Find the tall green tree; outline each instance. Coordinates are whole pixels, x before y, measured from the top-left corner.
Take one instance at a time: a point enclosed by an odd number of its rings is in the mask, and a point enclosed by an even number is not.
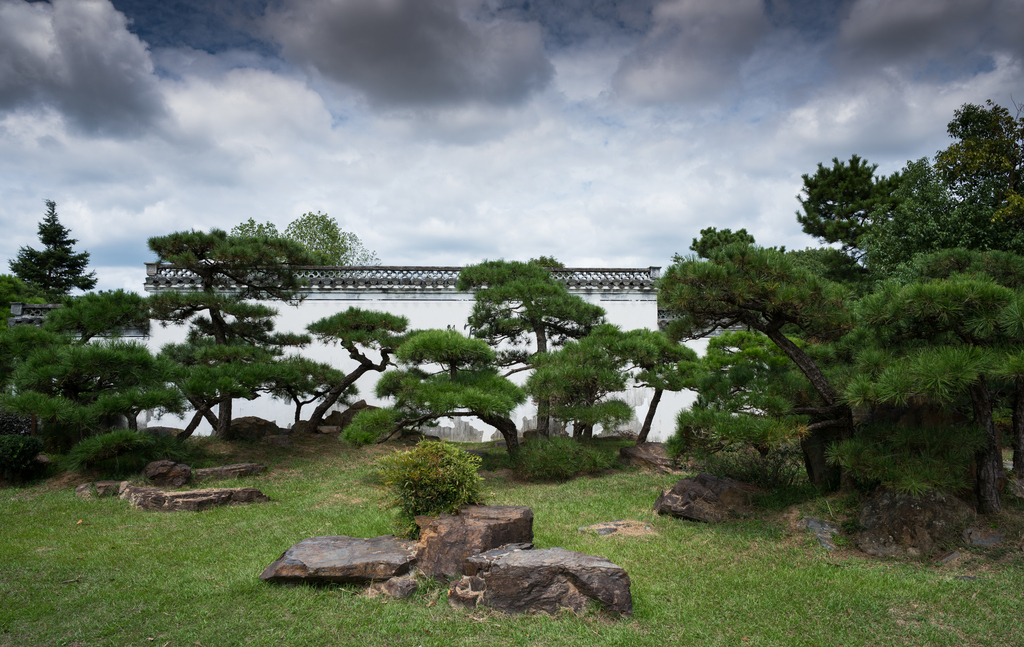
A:
[[[284,237],[302,244],[310,251],[320,256],[322,263],[326,265],[343,266],[366,266],[379,265],[380,261],[375,252],[366,248],[356,234],[342,230],[336,220],[326,214],[309,212],[296,219],[285,228]]]
[[[393,405],[378,410],[360,412],[342,435],[350,441],[363,443],[386,439],[402,430],[414,429],[442,418],[475,417],[499,431],[504,438],[509,456],[516,456],[519,450],[518,429],[510,417],[515,408],[525,401],[526,393],[497,371],[495,352],[485,341],[465,337],[456,330],[427,330],[412,334],[397,349],[396,356],[400,364],[400,370],[385,372],[377,382],[376,393],[378,397],[393,400]]]
[[[989,100],[984,105],[964,104],[955,113],[954,119],[947,125],[947,133],[955,140],[952,145],[936,155],[935,166],[957,201],[973,204],[989,213],[995,221],[1010,221],[1021,227],[1024,223],[1024,119],[1019,108],[1015,117],[1007,109]]]
[[[792,360],[812,385],[817,397],[815,405],[793,412],[812,417],[801,443],[809,476],[813,483],[826,483],[838,476],[827,463],[825,451],[829,443],[853,434],[852,413],[829,376],[812,356],[793,340],[797,336],[821,342],[838,339],[852,328],[852,319],[848,310],[849,290],[819,277],[780,251],[735,243],[713,251],[706,262],[694,257],[677,257],[660,282],[659,307],[675,313],[676,317],[669,323],[667,332],[672,339],[698,339],[721,329],[741,326],[761,332]]]
[[[150,297],[151,317],[166,324],[189,325],[187,348],[177,347],[168,350],[189,372],[178,384],[197,408],[197,415],[202,415],[213,425],[216,437],[230,438],[232,399],[252,390],[267,369],[268,357],[280,357],[285,347],[306,345],[311,339],[305,335],[274,332],[273,318],[277,311],[256,301],[277,300],[292,304],[300,301],[296,290],[302,285],[295,273],[296,268],[315,264],[316,258],[298,243],[275,237],[237,237],[215,229],[209,232],[187,231],[149,239],[149,246],[161,262],[173,264],[193,273],[198,281],[192,290],[162,292]],[[210,378],[202,389],[198,388],[203,376]]]
[[[852,155],[848,164],[834,157],[831,169],[819,163],[814,175],[804,174],[801,194],[797,196],[803,210],[797,212],[797,219],[805,232],[829,244],[840,243],[842,252],[855,261],[861,261],[865,253],[863,237],[872,227],[888,218],[888,214],[898,201],[892,194],[901,181],[899,172],[888,177],[874,175],[878,165],[871,165],[856,155]]]
[[[551,403],[551,411],[558,420],[572,423],[574,439],[591,439],[595,425],[610,428],[629,421],[633,414],[632,408],[624,400],[611,396],[626,389],[629,377],[627,372],[628,360],[618,351],[624,334],[617,327],[610,324],[598,325],[588,336],[578,340],[571,340],[555,351],[538,355],[534,358],[535,368],[526,381],[526,391],[536,399],[544,399]]]
[[[43,292],[49,300],[66,295],[73,289],[89,290],[96,286],[95,272],[85,273],[89,258],[89,252],[75,253],[73,247],[78,241],[70,237],[70,230],[59,222],[55,201],[46,200],[47,213],[39,224],[38,233],[44,248],[40,250],[24,247],[20,248],[17,257],[9,263],[11,271],[25,283]]]
[[[545,269],[536,263],[498,260],[465,267],[461,273],[456,287],[460,290],[474,292],[474,306],[468,322],[474,336],[486,340],[491,347],[497,349],[496,363],[507,375],[534,368],[534,356],[557,348],[569,340],[585,337],[597,325],[603,322],[604,310],[571,293]],[[549,424],[548,402],[542,398],[538,400],[538,429],[546,434]]]
[[[879,369],[851,382],[847,389],[847,399],[857,403],[881,402],[902,405],[915,397],[945,405],[953,404],[960,398],[966,398],[972,409],[975,426],[981,430],[985,442],[975,454],[976,473],[975,488],[979,509],[983,514],[1001,510],[998,481],[1003,472],[1001,450],[993,420],[993,382],[1006,358],[1006,353],[1024,343],[1024,336],[1016,337],[1001,323],[1008,308],[1019,302],[1019,295],[988,277],[968,274],[953,274],[949,278],[918,281],[907,285],[888,283],[860,303],[858,320],[875,334],[875,346],[889,355],[883,364],[876,359],[873,363]]]

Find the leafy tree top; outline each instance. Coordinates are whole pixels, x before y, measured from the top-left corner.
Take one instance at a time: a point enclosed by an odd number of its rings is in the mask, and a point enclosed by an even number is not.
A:
[[[486,340],[493,347],[508,343],[515,348],[499,350],[498,362],[502,367],[529,363],[534,351],[529,346],[529,341],[536,341],[536,352],[546,352],[549,346],[559,346],[567,340],[581,338],[603,319],[603,309],[569,293],[565,286],[555,280],[547,270],[532,262],[525,263],[499,260],[466,267],[461,271],[457,287],[461,290],[474,290],[475,303],[468,321],[475,336]]]
[[[308,249],[320,256],[324,264],[340,266],[364,266],[381,264],[374,251],[368,250],[354,233],[343,231],[335,219],[326,214],[309,212],[290,223],[285,230],[284,237],[302,244]]]
[[[696,253],[699,258],[708,259],[714,250],[733,243],[754,244],[756,239],[748,233],[745,228],[733,232],[728,227],[720,230],[714,227],[710,227],[700,230],[701,239],[694,238],[690,246],[690,250]]]
[[[864,254],[863,236],[879,218],[885,218],[885,214],[895,203],[892,193],[901,181],[899,172],[887,177],[874,176],[878,165],[870,165],[858,156],[853,154],[848,164],[834,157],[831,169],[819,163],[814,175],[802,175],[804,186],[798,198],[804,212],[797,212],[797,218],[805,232],[827,243],[842,243],[842,252],[859,261]]]
[[[95,272],[85,273],[89,258],[89,252],[74,253],[73,247],[78,240],[70,238],[70,230],[59,222],[55,202],[46,200],[47,213],[38,228],[38,236],[44,247],[41,251],[24,246],[20,249],[16,258],[9,263],[11,271],[25,283],[42,291],[51,299],[66,295],[73,289],[90,290],[96,285]]]

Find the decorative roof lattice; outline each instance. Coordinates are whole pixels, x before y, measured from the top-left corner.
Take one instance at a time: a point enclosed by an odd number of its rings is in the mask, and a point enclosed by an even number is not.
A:
[[[306,289],[328,291],[360,291],[391,290],[406,291],[455,290],[462,267],[401,266],[360,266],[338,267],[316,266],[296,269],[296,274],[306,282]],[[607,290],[616,291],[655,291],[654,283],[659,276],[659,267],[642,268],[552,268],[551,274],[571,291]],[[198,289],[199,277],[186,268],[169,264],[147,263],[146,292]],[[224,289],[232,289],[232,285],[223,285]]]

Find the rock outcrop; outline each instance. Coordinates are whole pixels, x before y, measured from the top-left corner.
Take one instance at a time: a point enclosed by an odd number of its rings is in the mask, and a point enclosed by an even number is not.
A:
[[[264,436],[273,435],[278,435],[282,432],[275,423],[264,419],[252,416],[235,418],[231,421],[230,430],[227,440],[236,441],[238,440],[252,442],[259,442]]]
[[[924,556],[933,552],[944,540],[956,538],[965,525],[977,516],[971,506],[954,496],[934,493],[921,497],[916,497],[884,490],[880,490],[871,496],[862,508],[859,519],[861,526],[866,529],[854,536],[855,543],[863,551],[874,556]]]
[[[468,557],[511,543],[530,544],[533,540],[533,515],[530,508],[522,506],[464,506],[458,515],[419,516],[414,519],[420,529],[420,550],[418,566],[426,575],[450,577],[463,574],[464,566]]]
[[[705,474],[700,474],[696,477],[680,479],[671,489],[664,491],[655,502],[654,510],[659,514],[666,514],[685,519],[706,522],[718,522],[739,516],[744,516],[750,513],[751,495],[757,491],[756,487],[728,478],[720,478]]]
[[[415,542],[388,535],[367,539],[363,539],[344,536],[329,536],[313,537],[302,541],[288,549],[259,576],[261,580],[280,583],[355,583],[386,580],[406,574],[416,562],[417,547]]]
[[[139,509],[155,511],[198,511],[218,506],[244,504],[270,501],[270,499],[256,488],[205,489],[181,491],[170,491],[157,488],[126,485],[120,490],[120,497]]]
[[[265,465],[254,463],[239,463],[229,465],[207,468],[199,468],[192,471],[192,480],[196,482],[212,480],[235,478],[246,476],[253,476],[257,475],[266,469]]]
[[[142,475],[148,480],[158,487],[182,487],[189,481],[192,476],[192,468],[188,465],[169,460],[160,460],[149,463],[143,470]]]
[[[619,451],[620,459],[630,465],[665,473],[675,471],[672,459],[668,457],[664,444],[648,442],[636,445],[621,447]]]
[[[604,558],[558,548],[538,550],[521,550],[514,547],[505,547],[470,557],[467,561],[467,575],[449,585],[448,599],[453,606],[470,607],[484,606],[509,613],[542,612],[552,614],[566,608],[579,615],[585,613],[590,605],[596,602],[607,612],[614,615],[629,615],[633,612],[629,576],[623,569]]]

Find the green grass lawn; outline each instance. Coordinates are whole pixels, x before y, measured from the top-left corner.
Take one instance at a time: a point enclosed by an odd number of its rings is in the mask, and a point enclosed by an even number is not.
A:
[[[500,474],[487,475],[488,504],[529,505],[534,511],[535,544],[540,548],[557,546],[605,557],[626,569],[632,579],[633,618],[517,616],[449,608],[445,585],[427,582],[408,600],[370,599],[355,586],[287,587],[260,583],[257,575],[289,546],[309,536],[332,534],[368,537],[392,532],[391,513],[378,507],[381,496],[368,465],[374,456],[394,448],[353,449],[332,438],[310,437],[287,449],[209,444],[211,451],[223,451],[223,463],[255,459],[271,466],[265,474],[223,486],[254,485],[270,496],[273,502],[193,513],[139,512],[118,499],[84,500],[74,497],[74,485],[88,478],[67,476],[25,487],[0,489],[0,646],[43,645],[101,646],[370,645],[599,645],[1024,645],[1024,571],[1018,531],[1001,548],[983,552],[960,547],[966,559],[950,564],[872,560],[848,548],[829,554],[795,528],[794,521],[806,512],[826,516],[841,500],[810,499],[793,508],[719,525],[696,524],[651,514],[652,502],[679,477],[623,470],[561,484],[524,484]],[[579,526],[620,519],[649,521],[654,535],[600,537],[579,531]]]

